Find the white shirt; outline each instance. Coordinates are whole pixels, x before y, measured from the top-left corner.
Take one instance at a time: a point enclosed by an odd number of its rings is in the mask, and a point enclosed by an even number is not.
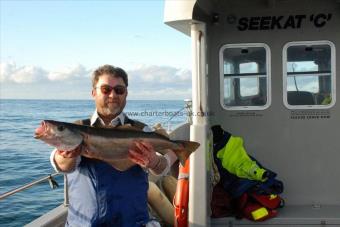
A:
[[[122,125],[124,125],[126,116],[122,111],[120,114],[113,119],[110,123],[111,126],[116,126],[120,123]],[[90,125],[93,126],[97,121],[101,121],[100,122],[101,125],[105,125],[104,121],[102,120],[98,114],[97,110],[96,109],[92,116],[90,120]]]

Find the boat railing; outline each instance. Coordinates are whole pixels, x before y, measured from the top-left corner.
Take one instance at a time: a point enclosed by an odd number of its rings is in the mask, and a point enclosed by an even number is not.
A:
[[[171,124],[170,124],[172,119],[177,116],[184,110],[186,111],[187,117],[186,122],[192,124],[192,100],[190,99],[185,99],[184,102],[185,103],[184,107],[175,112],[169,119],[162,123],[167,123],[167,131],[168,133],[172,131],[171,128]]]
[[[9,191],[2,194],[0,194],[0,200],[2,200],[12,195],[25,190],[31,187],[46,181],[48,181],[52,190],[58,187],[59,186],[57,182],[54,178],[55,176],[63,174],[64,176],[64,205],[67,206],[68,204],[67,182],[67,177],[65,174],[57,172],[53,173],[33,181],[29,183],[15,189]]]

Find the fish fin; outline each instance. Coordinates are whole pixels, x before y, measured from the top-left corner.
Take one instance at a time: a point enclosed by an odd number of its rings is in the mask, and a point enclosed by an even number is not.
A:
[[[185,162],[189,157],[191,153],[195,151],[200,145],[200,143],[191,141],[179,140],[175,140],[174,142],[180,145],[180,148],[176,149],[173,149],[173,150],[177,156],[181,164],[184,166]]]

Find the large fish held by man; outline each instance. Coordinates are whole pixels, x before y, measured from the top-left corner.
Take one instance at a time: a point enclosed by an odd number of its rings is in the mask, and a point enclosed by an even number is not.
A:
[[[130,127],[123,126],[115,128],[101,128],[75,124],[50,120],[44,120],[41,124],[35,131],[35,138],[43,141],[59,150],[68,151],[73,150],[82,144],[84,146],[90,151],[95,153],[100,159],[109,163],[125,162],[130,164],[124,165],[128,167],[134,165],[128,158],[128,150],[133,147],[134,141],[139,140],[149,142],[157,152],[164,154],[168,152],[167,149],[171,149],[177,156],[180,162],[184,164],[186,159],[198,148],[200,144],[196,142],[179,140],[171,140],[165,136],[155,132],[145,132],[130,126]]]

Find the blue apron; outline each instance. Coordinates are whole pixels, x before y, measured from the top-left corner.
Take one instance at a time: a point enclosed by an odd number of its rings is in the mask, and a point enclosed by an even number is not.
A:
[[[147,199],[148,181],[147,174],[140,166],[136,165],[125,171],[118,171],[110,165],[104,162],[98,160],[82,157],[82,161],[75,171],[67,175],[69,187],[69,206],[66,226],[79,226],[83,227],[88,226],[95,226],[136,227],[145,226],[149,219],[147,207]]]

